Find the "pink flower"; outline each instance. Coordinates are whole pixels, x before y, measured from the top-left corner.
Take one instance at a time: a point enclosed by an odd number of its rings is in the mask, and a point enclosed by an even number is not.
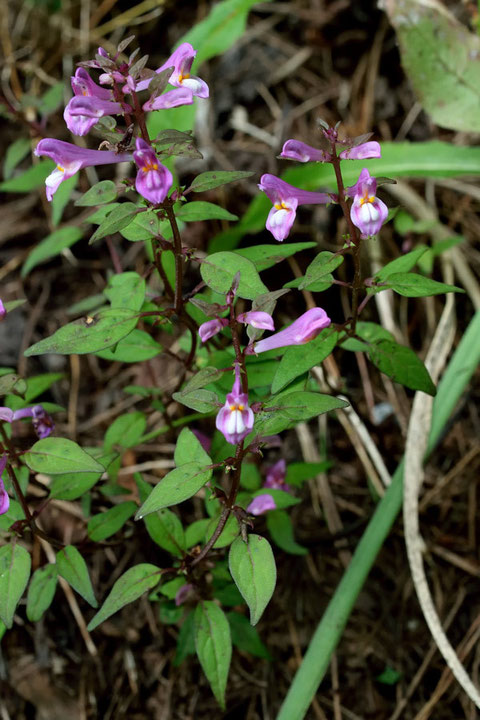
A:
[[[112,100],[112,96],[110,91],[97,85],[90,76],[86,69],[81,67],[76,70],[75,75],[71,77],[71,85],[75,96],[94,97],[107,101]]]
[[[331,321],[324,310],[320,308],[312,308],[304,313],[288,327],[267,338],[254,343],[253,348],[247,348],[247,354],[258,353],[287,346],[304,344],[317,337],[321,330],[329,326]]]
[[[360,229],[362,238],[367,238],[377,234],[388,216],[388,209],[384,202],[376,197],[376,192],[377,184],[376,179],[370,176],[368,169],[364,168],[361,173],[359,179],[355,185],[347,189],[347,195],[354,198],[350,213],[352,221],[356,227]]]
[[[196,53],[191,44],[187,43],[182,43],[172,54],[161,67],[154,72],[159,73],[168,68],[173,66],[173,72],[169,79],[170,84],[179,88],[181,87],[190,89],[193,95],[203,98],[209,98],[209,89],[207,84],[198,77],[191,75],[190,72]],[[146,89],[151,81],[151,78],[138,82],[136,87],[137,91]]]
[[[159,161],[152,147],[145,141],[141,138],[137,138],[136,143],[136,150],[133,154],[134,159],[139,169],[137,173],[135,186],[138,193],[153,204],[158,204],[163,202],[173,182],[173,178],[171,172],[164,166]]]
[[[292,491],[290,487],[285,481],[286,473],[286,461],[282,459],[268,469],[266,476],[266,480],[263,486],[264,488],[268,488],[282,490],[288,492]]]
[[[240,370],[237,365],[235,368],[235,379],[231,393],[227,394],[225,405],[220,410],[216,418],[216,427],[224,436],[228,443],[236,445],[244,439],[249,434],[253,427],[254,421],[254,414],[248,404],[248,396],[241,391]]]
[[[0,515],[5,513],[9,510],[10,500],[8,494],[5,489],[2,475],[7,463],[7,456],[4,454],[0,459]]]
[[[40,141],[35,150],[35,155],[51,157],[57,165],[56,169],[45,180],[47,200],[51,201],[54,194],[62,182],[76,174],[82,168],[98,165],[117,163],[133,159],[130,153],[117,153],[113,151],[102,151],[85,149],[69,143],[51,138],[47,138]]]
[[[2,321],[5,317],[7,313],[7,312],[3,303],[1,299],[0,300],[0,321]]]
[[[189,104],[193,104],[194,95],[191,89],[187,87],[180,87],[166,92],[162,95],[158,97],[149,99],[143,106],[143,111],[150,111],[164,109],[168,109]]]
[[[87,134],[90,130],[98,121],[98,119],[106,115],[116,115],[123,114],[125,110],[130,113],[131,107],[127,105],[123,106],[120,103],[109,100],[105,100],[95,96],[75,96],[68,103],[64,111],[64,119],[68,128],[74,135],[83,136]]]
[[[262,311],[250,311],[245,313],[241,313],[237,318],[238,321],[243,323],[248,324],[255,328],[260,329],[269,330],[273,331],[275,329],[273,320],[270,314]]]
[[[283,146],[280,156],[281,158],[295,160],[302,162],[316,161],[317,162],[327,162],[331,160],[331,156],[330,154],[312,147],[300,141],[289,139]]]
[[[251,503],[247,506],[246,511],[248,513],[255,516],[258,516],[270,511],[276,509],[276,504],[273,497],[269,494],[263,494],[254,498]]]
[[[222,329],[228,325],[228,319],[215,318],[202,324],[199,328],[199,335],[202,342],[205,342],[212,337],[219,333]]]
[[[295,219],[297,206],[303,204],[325,204],[331,202],[335,196],[325,193],[320,193],[301,190],[270,174],[264,174],[261,178],[259,186],[260,190],[264,191],[274,205],[269,214],[266,223],[267,229],[272,233],[276,240],[283,241],[288,235]]]
[[[37,435],[41,439],[49,436],[53,431],[55,426],[52,419],[44,409],[42,405],[37,405],[30,407],[24,408],[14,411],[7,407],[0,407],[0,420],[11,423],[17,420],[25,418],[32,418],[32,424]]]
[[[342,159],[360,159],[381,158],[381,149],[379,143],[375,141],[369,141],[345,150],[340,153],[339,157]]]
[[[177,607],[183,604],[194,591],[194,585],[190,583],[186,583],[180,587],[175,596],[175,604]]]

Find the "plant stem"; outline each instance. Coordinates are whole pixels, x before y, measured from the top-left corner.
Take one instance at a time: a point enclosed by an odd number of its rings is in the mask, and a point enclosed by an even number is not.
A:
[[[168,198],[162,205],[167,215],[172,230],[174,243],[175,267],[175,281],[174,304],[176,313],[180,316],[182,312],[183,304],[182,288],[183,282],[183,259],[181,238],[174,212],[172,199]]]
[[[141,106],[136,91],[131,91],[134,109],[134,113],[139,126],[142,137],[148,144],[152,144],[151,143],[149,135],[146,125],[145,120],[145,114]]]

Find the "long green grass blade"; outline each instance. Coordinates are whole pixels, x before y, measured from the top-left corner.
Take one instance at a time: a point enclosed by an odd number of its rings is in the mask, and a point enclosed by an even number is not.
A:
[[[391,485],[378,505],[372,518],[356,549],[351,561],[312,638],[308,649],[278,715],[276,720],[302,720],[323,678],[357,598],[380,549],[392,526],[401,508],[403,493],[403,461],[394,474]],[[444,428],[460,397],[480,360],[480,311],[477,311],[452,357],[439,385],[433,408],[433,417],[427,453],[431,453],[440,440]]]

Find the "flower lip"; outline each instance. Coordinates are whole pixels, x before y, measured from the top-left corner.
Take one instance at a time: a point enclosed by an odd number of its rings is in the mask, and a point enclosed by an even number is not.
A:
[[[291,325],[269,337],[254,343],[253,350],[256,353],[288,346],[304,344],[315,338],[319,334],[321,330],[327,327],[331,324],[331,320],[323,309],[316,307],[307,311],[294,321]]]
[[[244,439],[249,434],[253,427],[254,421],[254,414],[248,404],[248,396],[241,391],[240,373],[240,369],[237,364],[235,367],[235,379],[231,393],[227,394],[225,405],[220,410],[216,418],[216,427],[224,436],[228,443],[236,445]]]
[[[300,141],[294,139],[290,139],[285,142],[283,146],[282,151],[279,157],[285,159],[296,160],[300,162],[308,162],[312,161],[321,162],[326,162],[331,159],[331,155],[323,150],[319,150]]]

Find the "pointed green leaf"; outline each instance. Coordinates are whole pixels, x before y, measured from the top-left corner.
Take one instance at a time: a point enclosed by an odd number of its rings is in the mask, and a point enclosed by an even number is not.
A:
[[[174,455],[175,465],[180,466],[190,462],[195,462],[202,466],[209,465],[213,463],[208,453],[203,448],[200,442],[193,432],[188,428],[183,428],[177,440]]]
[[[218,205],[204,201],[192,201],[182,206],[176,213],[177,218],[185,222],[190,222],[203,221],[212,219],[229,220],[231,221],[238,220],[238,216],[234,215]]]
[[[303,289],[313,284],[324,280],[325,276],[331,274],[337,267],[343,263],[344,256],[339,254],[335,254],[327,251],[319,252],[307,269],[304,277],[298,288]]]
[[[104,467],[76,443],[66,438],[49,437],[38,441],[23,456],[24,461],[31,470],[48,475],[52,474],[90,472],[104,472]]]
[[[338,339],[338,333],[329,329],[324,329],[316,338],[305,345],[289,347],[284,354],[279,363],[272,383],[271,394],[275,394],[281,390],[293,380],[325,360],[335,347]]]
[[[141,309],[145,298],[146,286],[146,281],[136,272],[131,271],[113,275],[110,279],[107,286],[104,291],[104,295],[108,298],[112,308],[120,308],[138,311]]]
[[[57,554],[56,563],[59,575],[61,575],[77,593],[83,597],[92,607],[97,608],[98,604],[94,592],[85,560],[80,553],[75,547],[70,545],[65,547]]]
[[[392,261],[386,264],[375,276],[379,281],[385,281],[392,273],[408,272],[413,268],[428,249],[426,245],[419,245],[413,250],[396,258]]]
[[[279,509],[267,513],[266,518],[266,524],[272,538],[277,546],[289,554],[304,555],[308,553],[307,549],[296,542],[294,538],[293,528],[291,518],[285,510]]]
[[[111,452],[114,445],[118,445],[123,448],[129,448],[133,447],[138,443],[144,432],[146,427],[146,417],[144,413],[139,411],[134,411],[118,416],[106,431],[104,439],[105,452]]]
[[[395,273],[388,276],[385,282],[384,288],[390,288],[399,294],[406,297],[423,297],[452,292],[465,293],[463,289],[450,285],[435,281],[422,275],[414,273]]]
[[[219,252],[211,255],[202,263],[200,267],[202,278],[209,287],[216,292],[226,294],[231,288],[235,275],[240,271],[240,280],[237,295],[243,298],[253,300],[257,295],[267,293],[268,289],[263,283],[260,278],[254,264],[249,260],[236,253],[230,252]]]
[[[8,629],[12,627],[15,610],[20,599],[27,585],[30,574],[31,562],[30,554],[17,541],[0,548],[0,619]]]
[[[22,395],[26,392],[27,388],[27,384],[25,380],[17,374],[13,373],[9,373],[0,377],[0,396],[2,396],[13,393],[17,394]]]
[[[252,176],[255,173],[248,171],[209,171],[199,174],[193,181],[188,189],[194,192],[204,192],[229,183]]]
[[[225,615],[221,609],[212,601],[203,601],[196,607],[194,617],[195,644],[196,650],[200,663],[215,696],[221,707],[225,709],[225,692],[231,658],[232,649],[230,627]]]
[[[108,235],[111,235],[129,225],[135,216],[140,210],[137,206],[129,202],[124,202],[115,207],[100,224],[90,239],[89,244],[92,244],[96,241]]]
[[[100,205],[114,201],[117,196],[116,184],[109,180],[105,180],[95,184],[75,202],[75,206],[86,207]]]
[[[191,391],[183,389],[184,390],[172,394],[172,398],[178,402],[196,411],[205,413],[214,410],[219,407],[220,404],[217,396],[213,391],[201,389]]]
[[[227,547],[232,543],[239,534],[240,531],[238,522],[234,516],[230,515],[220,535],[213,546],[215,549]],[[211,518],[206,528],[205,541],[206,543],[210,539],[218,525],[219,520],[219,516]]]
[[[30,582],[27,597],[27,606],[26,611],[28,619],[33,622],[37,622],[43,615],[50,606],[55,594],[58,574],[57,567],[53,564],[49,564],[35,570]]]
[[[419,390],[424,392],[433,396],[436,394],[436,388],[425,366],[415,353],[414,351],[409,348],[388,340],[382,340],[369,347],[368,354],[371,361],[377,368],[395,381],[413,390]]]
[[[24,353],[26,357],[48,353],[71,354],[81,354],[92,353],[103,350],[116,344],[134,329],[138,321],[138,314],[128,309],[115,308],[101,310],[93,317],[82,318],[58,329],[53,335],[40,341],[29,348]]]
[[[188,499],[197,493],[211,477],[212,470],[208,469],[196,462],[189,462],[169,472],[154,488],[135,516],[137,520],[142,518],[150,513],[157,511],[163,508],[178,504]]]
[[[135,327],[127,336],[123,338],[114,346],[95,353],[98,357],[114,362],[137,363],[151,359],[159,355],[163,350],[162,346],[148,333]]]
[[[266,435],[275,434],[295,425],[302,420],[307,420],[329,411],[349,406],[346,402],[332,396],[317,393],[300,391],[292,392],[287,392],[279,397],[274,397],[266,403],[262,411],[255,416],[254,434]]]
[[[83,234],[79,227],[67,226],[54,231],[37,244],[28,256],[22,268],[21,276],[24,277],[35,267],[39,264],[48,260],[60,254],[64,249],[69,248],[75,243],[82,238]]]
[[[274,591],[276,582],[276,568],[275,561],[271,547],[266,539],[258,535],[250,534],[246,543],[240,536],[231,545],[229,553],[229,569],[234,581],[250,610],[250,621],[252,625],[256,625],[263,613]]]
[[[260,639],[258,632],[249,622],[247,618],[237,612],[228,612],[227,617],[230,627],[232,640],[232,644],[239,649],[243,651],[264,659],[271,660],[271,656],[267,649]]]
[[[101,608],[96,614],[90,622],[87,629],[91,631],[109,617],[126,605],[136,600],[144,593],[157,585],[160,579],[160,568],[152,564],[144,563],[133,567],[126,571],[115,583],[112,589]]]
[[[89,537],[92,541],[97,542],[104,540],[110,537],[120,530],[129,518],[133,516],[137,508],[136,502],[128,501],[114,507],[106,511],[93,516],[89,520],[87,526],[87,532]]]
[[[305,249],[309,249],[317,246],[316,242],[306,242],[302,243],[291,243],[272,245],[257,245],[250,247],[236,250],[237,253],[253,262],[258,272],[260,272],[271,267],[289,257]]]

